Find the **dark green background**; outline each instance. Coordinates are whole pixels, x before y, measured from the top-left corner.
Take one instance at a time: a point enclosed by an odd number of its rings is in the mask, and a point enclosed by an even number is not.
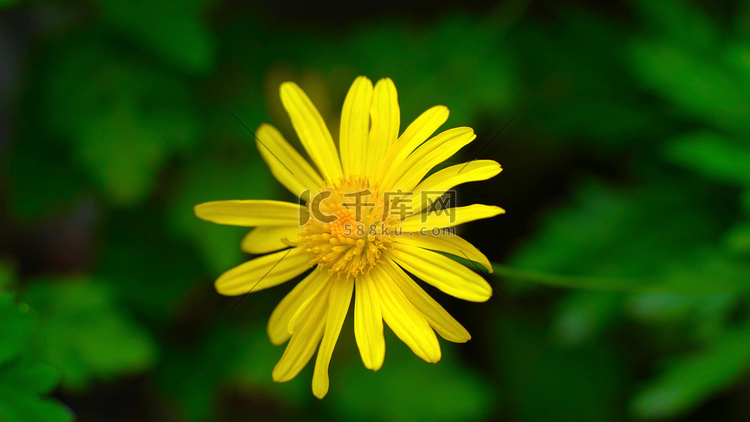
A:
[[[15,422],[112,421],[383,420],[613,421],[630,420],[747,421],[750,407],[750,1],[595,1],[338,2],[324,6],[290,0],[256,2],[196,0],[3,1],[0,7],[0,421]],[[501,205],[508,214],[460,228],[496,265],[494,298],[484,304],[465,303],[429,289],[474,335],[467,345],[442,344],[444,357],[436,366],[421,361],[388,330],[386,363],[378,374],[365,370],[359,360],[350,315],[333,357],[330,392],[322,402],[310,394],[311,367],[287,384],[273,384],[270,372],[284,349],[270,344],[264,332],[267,318],[290,284],[238,300],[217,295],[211,283],[219,274],[246,259],[238,247],[245,230],[210,224],[193,217],[192,205],[210,200],[264,198],[292,200],[263,164],[252,137],[232,116],[234,112],[250,129],[269,121],[297,143],[277,95],[280,82],[293,79],[309,93],[335,132],[345,91],[357,75],[395,80],[402,111],[402,129],[423,110],[440,103],[452,109],[447,127],[472,125],[479,138],[451,162],[479,157],[498,160],[506,170],[496,178],[460,188],[458,202]],[[500,137],[492,136],[515,115]]]

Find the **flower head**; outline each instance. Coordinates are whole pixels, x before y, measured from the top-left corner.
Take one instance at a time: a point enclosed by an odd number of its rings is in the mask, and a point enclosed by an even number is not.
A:
[[[220,275],[214,286],[223,295],[240,295],[276,286],[312,269],[275,308],[268,323],[268,334],[273,344],[289,343],[273,372],[274,381],[281,382],[294,378],[318,350],[312,384],[313,392],[320,399],[329,391],[328,364],[354,294],[354,335],[365,367],[377,371],[384,363],[385,349],[383,322],[422,359],[435,364],[442,356],[435,332],[450,342],[467,342],[471,335],[414,281],[407,272],[457,298],[478,302],[487,301],[493,292],[488,283],[479,275],[439,252],[475,261],[492,271],[489,261],[481,252],[449,229],[459,224],[504,213],[498,206],[474,205],[434,210],[443,195],[459,184],[489,179],[502,171],[499,164],[490,160],[478,160],[448,167],[427,176],[428,172],[476,138],[471,127],[454,128],[430,137],[448,119],[448,108],[436,105],[423,113],[399,135],[400,113],[394,83],[386,77],[373,86],[369,79],[359,76],[350,88],[343,105],[338,149],[322,117],[304,92],[292,81],[280,85],[281,100],[303,145],[314,165],[309,164],[274,127],[263,123],[256,132],[258,150],[279,182],[304,201],[305,205],[269,200],[234,200],[203,203],[194,207],[197,217],[220,224],[255,227],[242,241],[243,251],[255,254],[268,254],[242,264]]]

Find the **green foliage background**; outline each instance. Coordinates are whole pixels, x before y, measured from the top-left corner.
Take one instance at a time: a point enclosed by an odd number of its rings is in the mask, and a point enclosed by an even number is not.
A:
[[[0,422],[116,421],[381,420],[617,421],[626,420],[746,421],[750,412],[750,7],[750,1],[642,0],[612,2],[529,0],[411,3],[336,3],[324,6],[292,1],[15,1],[0,3]],[[216,295],[211,283],[219,273],[247,259],[238,248],[244,230],[208,224],[193,217],[192,205],[215,199],[290,198],[263,164],[251,135],[231,116],[234,112],[250,129],[269,121],[295,139],[277,96],[279,82],[295,80],[310,94],[334,130],[347,86],[358,75],[393,78],[399,90],[403,126],[433,104],[451,108],[450,126],[472,125],[479,139],[454,159],[496,158],[506,170],[494,180],[462,187],[459,202],[497,204],[509,211],[493,221],[467,225],[461,231],[495,262],[495,296],[487,304],[467,304],[430,290],[474,335],[467,345],[442,344],[445,357],[435,366],[420,361],[388,331],[386,365],[376,374],[362,368],[348,320],[332,360],[330,395],[320,402],[310,394],[310,367],[288,384],[273,384],[270,373],[284,348],[272,346],[264,333],[268,316],[289,285],[252,295],[241,301]],[[515,115],[498,139],[491,136]]]

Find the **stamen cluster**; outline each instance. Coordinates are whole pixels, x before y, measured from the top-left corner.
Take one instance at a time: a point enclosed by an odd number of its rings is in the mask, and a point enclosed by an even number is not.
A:
[[[398,216],[388,215],[387,206],[377,185],[371,186],[367,177],[347,176],[332,184],[326,184],[308,203],[309,218],[301,234],[303,244],[311,258],[310,264],[325,268],[341,277],[350,277],[368,273],[381,259],[382,252],[391,247],[393,242],[392,237],[399,220]]]

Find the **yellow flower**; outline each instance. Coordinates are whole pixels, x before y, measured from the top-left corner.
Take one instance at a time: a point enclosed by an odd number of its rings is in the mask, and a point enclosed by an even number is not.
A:
[[[281,100],[304,147],[316,167],[311,166],[274,127],[263,123],[256,132],[258,150],[279,182],[305,202],[307,206],[271,200],[234,200],[203,203],[194,207],[197,217],[219,224],[255,227],[242,241],[243,251],[254,254],[272,253],[249,261],[220,275],[214,286],[223,295],[240,295],[276,286],[316,267],[277,305],[268,322],[268,336],[276,346],[290,340],[272,375],[280,383],[294,378],[311,358],[319,344],[312,383],[313,394],[322,399],[329,389],[328,365],[355,290],[354,317],[355,338],[365,367],[377,372],[383,364],[385,353],[383,322],[419,357],[434,364],[442,355],[435,332],[450,342],[467,342],[471,335],[414,281],[406,271],[450,295],[467,301],[482,302],[489,299],[493,290],[481,276],[439,252],[451,254],[480,263],[492,272],[489,260],[471,244],[445,229],[470,221],[496,216],[504,212],[500,207],[477,204],[434,211],[431,202],[459,184],[489,179],[502,171],[499,164],[488,159],[447,167],[425,178],[430,171],[477,137],[470,127],[453,128],[429,138],[448,119],[448,108],[436,105],[423,113],[399,135],[400,115],[396,89],[390,78],[380,79],[374,87],[369,79],[360,76],[354,81],[344,101],[340,128],[339,151],[320,114],[304,92],[291,81],[280,86]]]

